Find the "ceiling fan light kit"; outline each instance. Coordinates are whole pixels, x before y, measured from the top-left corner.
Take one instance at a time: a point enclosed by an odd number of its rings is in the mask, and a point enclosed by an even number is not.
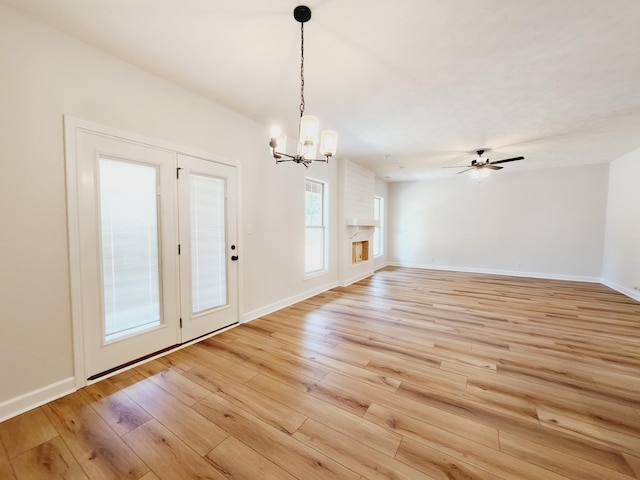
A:
[[[311,115],[305,115],[304,78],[304,23],[311,19],[311,11],[308,6],[300,5],[295,8],[293,12],[294,19],[301,24],[300,98],[300,103],[299,107],[300,115],[298,131],[297,154],[291,155],[286,153],[286,137],[278,126],[274,126],[271,130],[271,136],[269,144],[272,156],[276,159],[276,164],[284,162],[292,162],[301,164],[308,168],[309,164],[320,161],[328,163],[329,159],[336,154],[338,133],[331,130],[325,130],[319,136],[319,118]],[[320,155],[324,158],[315,158],[318,153],[318,146]],[[318,137],[320,137],[320,141],[318,145]]]
[[[475,168],[470,171],[470,174],[471,178],[476,179],[480,179],[488,177],[490,173],[489,169],[480,167],[479,168]]]

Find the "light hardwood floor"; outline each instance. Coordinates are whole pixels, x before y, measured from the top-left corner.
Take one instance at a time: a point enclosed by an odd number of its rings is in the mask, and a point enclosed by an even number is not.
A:
[[[264,479],[486,479],[595,480],[640,478],[640,304],[602,285],[409,269],[388,268],[348,288],[338,288],[95,384],[0,424],[0,477],[4,479]]]

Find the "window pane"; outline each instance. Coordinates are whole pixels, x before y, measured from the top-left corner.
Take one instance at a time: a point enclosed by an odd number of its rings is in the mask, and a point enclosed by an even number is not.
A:
[[[373,241],[373,255],[376,256],[381,255],[381,246],[380,227],[376,227],[374,228]]]
[[[194,314],[213,308],[227,304],[226,277],[226,243],[225,220],[225,181],[221,179],[191,174],[190,179],[191,260],[192,274],[192,309]]]
[[[305,191],[305,225],[322,226],[323,224],[323,184],[317,182],[307,181]]]
[[[305,273],[309,273],[324,270],[326,262],[326,248],[325,207],[325,184],[320,182],[307,179],[305,182],[305,221],[306,229],[305,252]]]
[[[379,221],[379,226],[374,228],[373,239],[373,256],[379,256],[383,254],[383,225],[384,221],[383,214],[383,198],[375,196],[374,199],[374,219]]]
[[[157,169],[153,166],[101,158],[99,162],[100,214],[101,224],[105,342],[160,325],[160,286],[158,229],[157,182]]]
[[[305,260],[305,273],[308,273],[324,269],[324,228],[312,227],[306,227]]]

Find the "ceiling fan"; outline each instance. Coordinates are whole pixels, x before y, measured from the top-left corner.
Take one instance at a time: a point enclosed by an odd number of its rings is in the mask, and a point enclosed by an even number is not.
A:
[[[485,177],[489,174],[489,170],[499,170],[505,167],[498,166],[498,164],[522,160],[524,160],[523,156],[511,158],[495,161],[491,161],[487,158],[483,160],[482,156],[485,150],[476,150],[477,158],[473,160],[470,165],[460,166],[455,166],[443,167],[446,168],[466,168],[457,174],[461,174],[466,172],[472,170],[472,176],[478,176]]]

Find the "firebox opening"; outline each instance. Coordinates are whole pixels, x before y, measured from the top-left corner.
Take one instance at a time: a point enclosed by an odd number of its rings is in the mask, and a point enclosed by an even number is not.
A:
[[[369,241],[359,241],[352,243],[352,263],[358,263],[363,261],[367,261],[369,258]]]

